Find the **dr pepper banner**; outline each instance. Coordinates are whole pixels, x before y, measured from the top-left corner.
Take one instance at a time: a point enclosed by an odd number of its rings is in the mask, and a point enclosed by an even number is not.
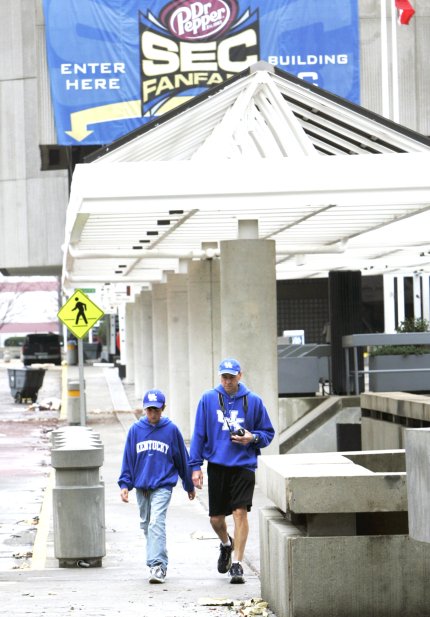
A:
[[[242,71],[262,59],[281,69],[353,102],[359,103],[359,45],[358,0],[131,0],[43,0],[48,61],[58,141],[62,145],[105,145]]]

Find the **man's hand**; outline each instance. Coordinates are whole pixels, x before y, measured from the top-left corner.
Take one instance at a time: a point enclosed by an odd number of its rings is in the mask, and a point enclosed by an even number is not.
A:
[[[195,490],[193,491],[188,492],[188,494],[189,500],[193,500],[194,499],[196,495]]]
[[[128,503],[129,501],[129,492],[127,488],[122,488],[121,491],[121,498],[123,502]]]
[[[252,442],[254,438],[252,433],[249,431],[245,429],[245,434],[242,436],[235,435],[231,434],[231,441],[234,443],[245,446]]]
[[[202,489],[203,485],[203,472],[200,470],[196,471],[192,471],[192,480],[195,487],[199,489]]]

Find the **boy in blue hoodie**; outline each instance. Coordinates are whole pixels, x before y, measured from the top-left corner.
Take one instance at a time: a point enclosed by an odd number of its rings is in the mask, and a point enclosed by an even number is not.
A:
[[[131,426],[126,439],[121,472],[118,482],[121,489],[121,498],[123,502],[129,502],[129,491],[136,487],[136,497],[141,519],[140,525],[146,537],[147,564],[150,569],[149,583],[163,583],[166,576],[168,561],[165,526],[167,510],[171,497],[173,488],[177,483],[179,475],[190,500],[194,499],[195,492],[188,463],[189,457],[182,435],[178,428],[169,418],[161,417],[165,406],[165,396],[161,391],[154,389],[145,393],[143,403],[145,415]]]
[[[208,478],[209,514],[212,527],[221,540],[218,567],[220,574],[229,572],[231,584],[245,583],[241,561],[242,561],[249,530],[247,513],[251,510],[255,481],[255,472],[260,448],[269,445],[274,436],[274,430],[266,409],[260,397],[251,391],[240,381],[242,374],[238,361],[230,357],[219,364],[220,385],[213,389],[204,393],[198,405],[190,450],[190,464],[194,486],[201,489],[203,485],[203,473],[201,469],[204,460],[208,461],[207,472]],[[228,535],[225,516],[233,514],[234,526],[234,539]]]

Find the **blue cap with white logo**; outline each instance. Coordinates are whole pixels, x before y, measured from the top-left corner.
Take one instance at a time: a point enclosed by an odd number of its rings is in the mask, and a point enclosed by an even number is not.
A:
[[[153,389],[146,392],[143,399],[143,410],[150,407],[161,408],[165,403],[165,397],[161,390]]]
[[[222,361],[219,366],[219,370],[218,375],[226,374],[237,375],[241,372],[241,368],[239,362],[235,359],[229,358]]]

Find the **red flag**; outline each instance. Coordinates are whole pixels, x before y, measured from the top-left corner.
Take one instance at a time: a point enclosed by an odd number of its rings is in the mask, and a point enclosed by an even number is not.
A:
[[[399,13],[399,23],[403,25],[408,25],[411,19],[415,13],[414,9],[408,0],[395,0],[395,5]]]

